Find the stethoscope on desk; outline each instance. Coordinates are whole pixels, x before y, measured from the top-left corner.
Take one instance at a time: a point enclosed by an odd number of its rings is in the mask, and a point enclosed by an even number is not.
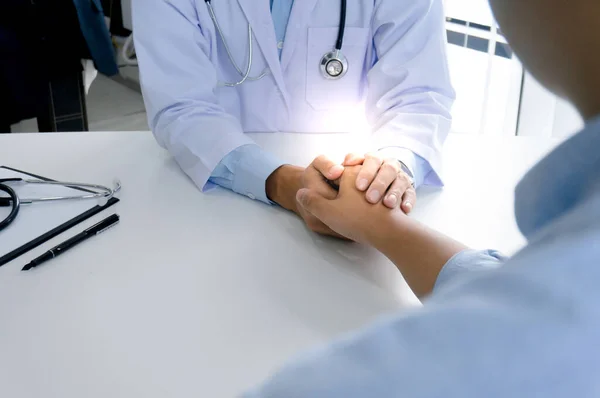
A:
[[[335,80],[342,78],[347,73],[348,67],[348,61],[341,51],[343,45],[343,41],[346,21],[346,12],[347,0],[341,0],[341,9],[339,30],[337,39],[334,50],[327,53],[322,57],[319,63],[319,67],[323,76],[328,79]],[[235,87],[241,85],[247,81],[256,81],[261,79],[270,73],[266,68],[258,77],[249,77],[252,68],[253,58],[253,33],[250,25],[248,22],[248,37],[249,45],[247,66],[245,73],[241,70],[234,59],[217,19],[210,0],[205,0],[209,11],[210,16],[223,43],[229,59],[242,78],[240,81],[230,83],[226,82],[220,84],[227,87]]]
[[[112,189],[105,186],[93,184],[77,183],[23,179],[19,178],[8,178],[4,179],[0,179],[0,190],[8,194],[8,197],[0,197],[0,207],[11,207],[11,211],[7,218],[0,222],[0,231],[9,226],[16,218],[19,213],[21,205],[26,205],[38,203],[44,203],[62,201],[70,201],[96,199],[109,201],[121,188],[121,184],[117,181]],[[31,198],[20,198],[15,191],[10,185],[15,185],[18,184],[31,184],[61,186],[80,190],[84,192],[80,195]]]

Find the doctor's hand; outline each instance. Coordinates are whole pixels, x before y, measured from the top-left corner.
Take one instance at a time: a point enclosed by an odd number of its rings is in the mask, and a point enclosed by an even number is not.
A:
[[[317,193],[328,199],[333,199],[337,197],[338,192],[332,187],[328,181],[338,181],[344,172],[344,167],[332,161],[324,156],[318,156],[305,170],[299,167],[286,165],[275,171],[268,179],[266,188],[268,197],[273,201],[285,208],[294,212],[301,217],[309,229],[317,233],[344,239],[345,237],[333,231],[318,219],[297,203],[296,196],[298,190],[305,188]]]
[[[305,188],[298,191],[296,199],[300,208],[314,217],[338,234],[360,243],[372,243],[371,234],[388,224],[393,216],[406,217],[399,208],[390,209],[378,203],[374,204],[367,202],[364,193],[356,189],[356,181],[362,174],[365,166],[346,167],[340,182],[339,193],[333,198],[329,195],[325,195],[315,189]]]
[[[368,202],[375,204],[382,201],[385,206],[392,209],[400,206],[403,211],[407,214],[411,212],[416,203],[416,191],[412,184],[411,178],[402,170],[400,163],[397,159],[385,159],[374,152],[366,155],[350,154],[346,156],[343,165],[348,166],[362,165],[362,168],[358,174],[356,180],[356,187],[359,191],[366,192],[366,198]]]

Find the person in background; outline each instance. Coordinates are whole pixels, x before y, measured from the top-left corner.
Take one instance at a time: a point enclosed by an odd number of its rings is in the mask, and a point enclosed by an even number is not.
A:
[[[440,185],[441,149],[451,126],[450,109],[455,97],[450,81],[447,63],[445,25],[442,0],[301,0],[238,0],[234,1],[134,0],[133,5],[134,41],[140,69],[140,79],[150,125],[159,143],[171,152],[181,167],[202,190],[216,184],[267,204],[275,203],[300,215],[311,229],[324,234],[336,234],[296,204],[295,195],[300,188],[311,187],[333,198],[336,192],[325,180],[338,180],[344,168],[322,155],[306,168],[292,165],[263,150],[243,133],[252,132],[338,133],[374,131],[371,145],[364,153],[347,156],[345,165],[364,164],[356,184],[369,201],[410,212],[416,201],[415,188],[422,184]],[[338,79],[328,79],[319,66],[322,57],[336,46],[340,26],[345,27],[341,52],[348,60],[347,74]],[[340,15],[346,15],[345,23],[340,23]]]
[[[600,36],[596,30],[600,17],[600,2],[587,0],[491,0],[492,6],[504,33],[526,67],[546,86],[574,103],[587,122],[585,129],[566,141],[530,170],[516,188],[516,218],[521,231],[528,238],[528,245],[509,260],[495,251],[475,251],[420,224],[399,211],[368,203],[352,184],[360,169],[348,168],[343,174],[339,195],[331,200],[312,189],[300,189],[297,198],[303,208],[339,234],[376,247],[394,262],[414,291],[423,301],[423,307],[382,319],[370,326],[309,352],[285,367],[263,385],[247,394],[247,398],[390,397],[423,398],[600,397],[600,351],[598,343],[600,328],[600,139]]]

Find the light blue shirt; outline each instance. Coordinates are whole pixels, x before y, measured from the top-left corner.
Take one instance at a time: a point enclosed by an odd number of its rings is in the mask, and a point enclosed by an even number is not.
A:
[[[285,43],[285,35],[287,27],[291,13],[294,0],[270,0],[272,17],[274,25],[275,32],[278,43]],[[279,49],[279,54],[281,58],[281,49]]]
[[[284,164],[277,157],[267,153],[257,146],[252,144],[240,147],[226,155],[213,171],[209,182],[238,193],[271,204],[266,195],[265,188],[266,181],[270,174]],[[414,177],[414,182],[417,187],[422,185],[424,178],[431,170],[429,163],[408,149],[391,147],[385,149],[382,155],[399,159],[410,169]],[[278,43],[285,43],[286,31],[294,0],[270,0],[272,16],[276,37]],[[282,49],[278,49],[280,58]]]
[[[247,398],[392,397],[423,398],[590,397],[600,397],[600,357],[598,338],[600,332],[600,117],[587,125],[586,129],[564,143],[529,172],[516,188],[516,218],[521,231],[528,240],[528,246],[508,261],[494,251],[464,251],[446,263],[439,276],[434,291],[421,308],[387,317],[361,331],[350,334],[301,356],[284,368],[261,387],[248,394]]]

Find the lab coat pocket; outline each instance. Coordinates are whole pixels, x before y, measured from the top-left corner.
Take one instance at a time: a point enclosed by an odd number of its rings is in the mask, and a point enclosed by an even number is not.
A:
[[[337,80],[331,80],[324,77],[320,68],[320,62],[323,56],[334,49],[339,29],[335,28],[309,28],[308,37],[306,92],[306,100],[313,109],[318,110],[352,109],[361,102],[366,82],[366,64],[368,44],[370,39],[370,28],[347,27],[345,31],[342,50],[342,54],[348,59],[348,70],[345,76]]]

